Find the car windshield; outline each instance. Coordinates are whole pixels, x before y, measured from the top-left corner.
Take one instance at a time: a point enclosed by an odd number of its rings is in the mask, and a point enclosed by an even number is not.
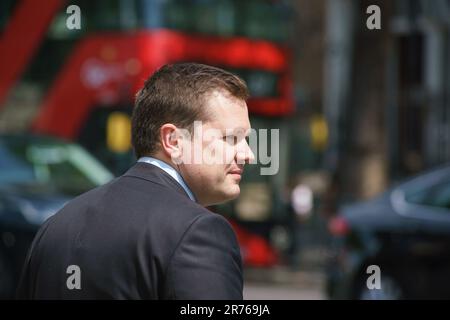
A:
[[[19,139],[11,139],[7,138],[0,141],[0,186],[9,185],[44,185],[65,193],[78,194],[107,182],[113,178],[112,174],[87,152],[78,145],[59,142],[49,142],[23,141]]]

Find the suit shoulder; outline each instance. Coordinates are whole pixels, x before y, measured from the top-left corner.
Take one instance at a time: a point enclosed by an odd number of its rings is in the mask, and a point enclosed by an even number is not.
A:
[[[229,222],[226,218],[219,214],[204,209],[205,212],[200,213],[192,223],[189,228],[188,232],[194,233],[200,230],[205,230],[209,233],[213,235],[216,239],[225,238],[231,244],[237,244],[237,239],[234,230]]]
[[[172,298],[179,299],[229,299],[238,300],[242,299],[243,282],[242,273],[242,263],[239,245],[231,226],[225,218],[217,214],[211,213],[204,215],[199,215],[191,224],[182,237],[169,261],[167,291]]]

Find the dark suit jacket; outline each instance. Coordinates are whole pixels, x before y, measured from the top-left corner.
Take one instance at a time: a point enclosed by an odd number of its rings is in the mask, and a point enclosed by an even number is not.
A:
[[[17,294],[19,299],[242,299],[243,284],[240,251],[234,232],[225,218],[208,210],[189,199],[183,188],[169,175],[158,167],[145,163],[137,163],[124,175],[101,187],[92,190],[74,199],[43,225],[37,234],[27,256]],[[81,289],[68,289],[67,280],[76,273],[67,268],[73,264],[79,267]]]

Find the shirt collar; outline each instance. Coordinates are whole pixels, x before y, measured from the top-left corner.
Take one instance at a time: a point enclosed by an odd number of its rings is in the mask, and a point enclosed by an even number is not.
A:
[[[140,162],[144,162],[155,166],[158,167],[167,173],[179,183],[188,195],[191,200],[195,202],[196,202],[196,200],[192,192],[187,185],[178,171],[173,168],[173,167],[162,161],[158,159],[151,157],[142,157],[137,161]]]

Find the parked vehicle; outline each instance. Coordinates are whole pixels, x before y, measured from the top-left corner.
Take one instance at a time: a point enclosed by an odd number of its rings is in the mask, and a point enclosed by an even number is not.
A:
[[[343,299],[450,299],[450,164],[444,166],[418,176],[389,190],[374,200],[343,207],[338,216],[330,221],[329,228],[333,238],[333,249],[334,255],[329,264],[327,287],[330,298]],[[373,284],[374,267],[369,266],[374,266],[379,269],[381,289],[369,289],[368,280]]]
[[[111,180],[113,176],[108,170],[79,145],[54,138],[34,135],[0,135],[0,298],[11,298],[19,278],[24,259],[35,234],[41,224],[48,218],[55,213],[69,200],[75,196]]]

